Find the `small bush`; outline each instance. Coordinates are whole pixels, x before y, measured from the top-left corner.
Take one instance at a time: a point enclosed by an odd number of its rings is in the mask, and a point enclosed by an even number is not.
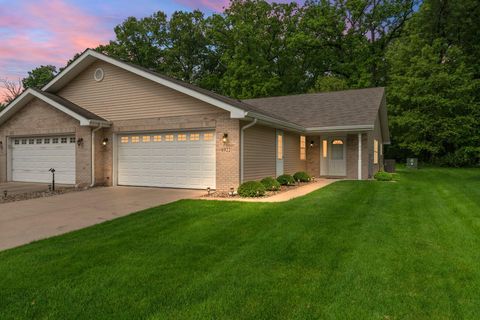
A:
[[[295,184],[295,180],[294,179],[291,175],[285,174],[278,177],[277,176],[277,180],[280,184],[281,185],[293,185]]]
[[[279,191],[281,186],[279,182],[272,177],[267,177],[263,179],[262,178],[261,182],[267,191]]]
[[[259,197],[265,195],[266,190],[263,184],[257,181],[249,181],[240,185],[237,191],[240,196],[243,197]]]
[[[378,181],[391,181],[393,179],[393,175],[390,173],[382,171],[378,171],[374,176],[374,178]]]
[[[304,182],[309,182],[311,179],[310,175],[308,173],[301,171],[303,172],[296,172],[293,176],[295,180],[295,181]]]

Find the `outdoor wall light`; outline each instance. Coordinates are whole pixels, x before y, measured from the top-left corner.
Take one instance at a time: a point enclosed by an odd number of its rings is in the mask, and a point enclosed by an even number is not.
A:
[[[222,141],[225,145],[228,141],[228,133],[224,133],[223,136]]]
[[[108,138],[104,138],[102,141],[102,146],[104,146],[105,147],[108,143],[109,139]]]
[[[314,145],[315,144],[313,140],[311,140],[310,143],[310,147],[313,147]]]
[[[77,140],[77,144],[80,148],[81,145],[83,145],[83,138],[78,138]]]

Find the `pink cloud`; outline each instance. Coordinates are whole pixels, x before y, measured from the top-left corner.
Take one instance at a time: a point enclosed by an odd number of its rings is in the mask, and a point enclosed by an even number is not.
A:
[[[231,0],[177,0],[179,4],[180,3],[189,7],[193,9],[197,9],[206,8],[221,12],[225,8],[229,7],[230,1]]]
[[[17,3],[12,10],[0,10],[0,77],[7,77],[12,80],[25,77],[26,71],[40,65],[51,64],[62,67],[76,53],[106,42],[113,37],[112,27],[106,27],[98,17],[90,15],[80,8],[67,3],[63,0],[40,0],[35,2]],[[0,102],[2,99],[3,93],[0,88]]]

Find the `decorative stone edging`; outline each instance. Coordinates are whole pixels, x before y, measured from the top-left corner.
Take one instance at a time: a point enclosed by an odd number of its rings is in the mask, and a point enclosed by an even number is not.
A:
[[[0,196],[0,204],[19,201],[32,199],[37,198],[48,197],[68,193],[78,191],[82,191],[85,189],[75,188],[63,188],[53,191],[38,191],[22,193],[13,194],[9,195],[8,192],[6,198],[3,193]]]

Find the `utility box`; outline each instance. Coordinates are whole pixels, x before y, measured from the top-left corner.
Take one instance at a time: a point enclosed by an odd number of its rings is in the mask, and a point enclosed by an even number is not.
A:
[[[418,169],[418,158],[407,158],[406,165],[407,168],[412,169]]]
[[[391,173],[395,173],[396,160],[394,159],[385,159],[384,162],[384,170],[387,172]]]

